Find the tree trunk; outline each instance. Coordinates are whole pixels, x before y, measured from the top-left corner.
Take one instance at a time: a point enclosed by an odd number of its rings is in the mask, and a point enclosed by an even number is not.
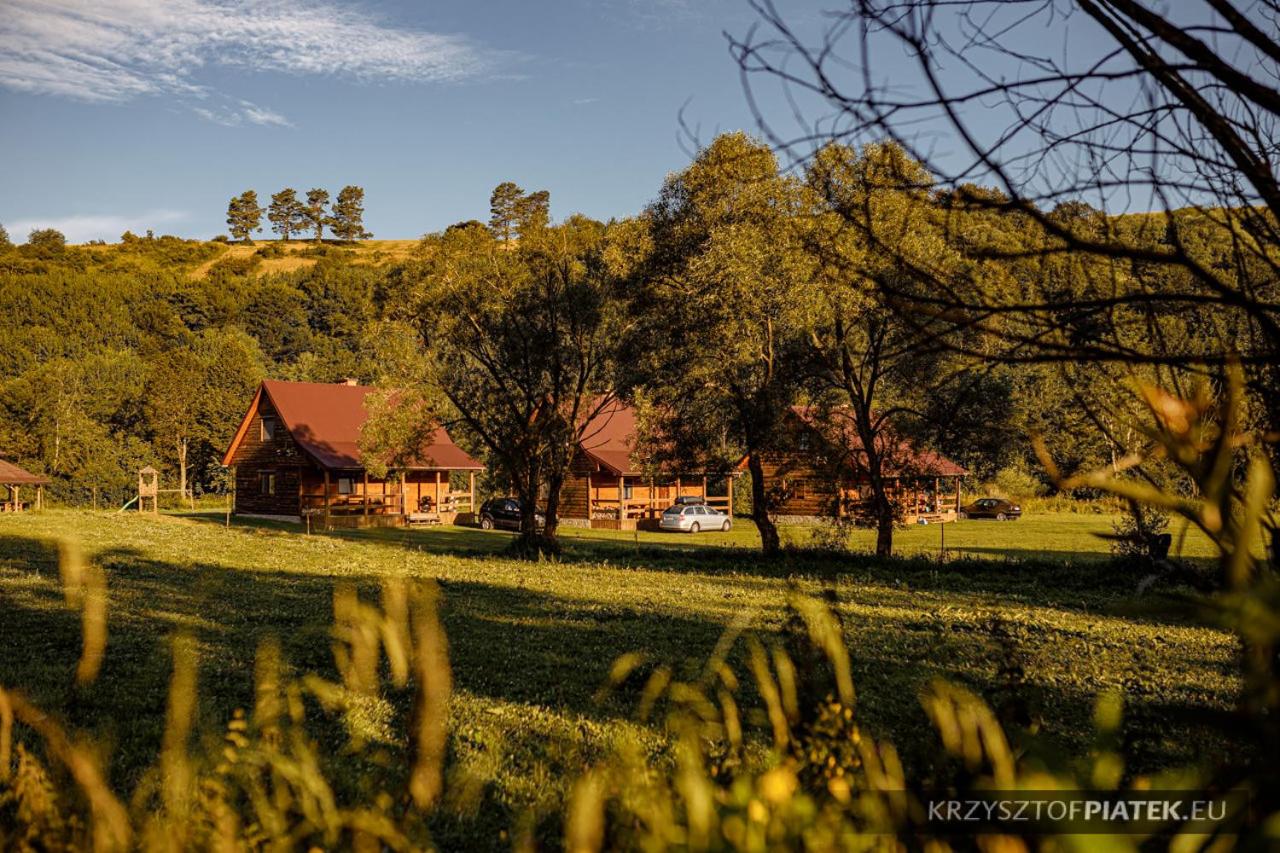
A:
[[[879,488],[873,487],[873,498],[877,528],[876,547],[876,557],[888,557],[892,555],[894,529],[896,521],[896,515],[892,504],[885,490],[883,480],[880,480]]]
[[[548,489],[545,510],[545,523],[543,531],[543,538],[549,543],[557,543],[558,521],[558,506],[563,484],[563,476],[557,475],[548,479]]]
[[[767,500],[762,463],[758,453],[753,450],[748,452],[748,466],[752,480],[752,517],[760,533],[763,553],[768,556],[776,555],[780,550],[780,538],[776,527],[769,515],[769,508]]]
[[[188,439],[184,438],[180,438],[177,443],[179,470],[179,488],[180,500],[187,498],[187,469],[188,447]]]

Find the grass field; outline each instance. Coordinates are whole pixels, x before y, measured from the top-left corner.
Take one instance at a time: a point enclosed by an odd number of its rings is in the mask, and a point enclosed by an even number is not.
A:
[[[475,796],[438,818],[437,839],[447,847],[507,847],[505,832],[522,819],[550,828],[558,821],[567,779],[625,730],[636,730],[634,691],[597,702],[593,697],[618,655],[635,650],[688,671],[704,660],[728,626],[738,621],[767,636],[783,627],[788,593],[833,590],[853,660],[859,714],[864,728],[898,743],[909,766],[926,766],[937,745],[916,697],[932,678],[949,678],[998,702],[1006,637],[1026,675],[1020,692],[1042,725],[1043,743],[1083,754],[1089,741],[1093,700],[1104,689],[1123,693],[1128,749],[1138,773],[1173,766],[1229,744],[1206,743],[1195,717],[1232,706],[1237,690],[1236,643],[1228,634],[1191,625],[1171,596],[1134,596],[1136,579],[1105,558],[1106,544],[1091,534],[1110,530],[1104,516],[1045,514],[1013,523],[967,522],[945,527],[953,562],[836,557],[795,551],[772,563],[759,560],[752,528],[696,537],[567,530],[563,561],[532,564],[503,557],[509,534],[452,528],[408,532],[391,530],[308,536],[287,525],[224,525],[216,513],[146,517],[59,510],[0,518],[0,684],[19,688],[60,719],[107,744],[116,787],[128,791],[153,759],[160,744],[169,667],[168,636],[182,628],[199,638],[202,723],[214,739],[235,708],[252,706],[254,654],[264,637],[275,636],[295,670],[333,675],[329,636],[334,587],[352,583],[371,601],[387,576],[439,578],[455,682],[449,761],[455,775],[479,780]],[[71,537],[107,572],[110,593],[108,654],[96,685],[81,692],[70,687],[81,640],[78,616],[65,608],[58,583],[56,539]],[[341,731],[333,731],[332,761],[354,790],[389,771],[343,752]],[[900,532],[898,542],[905,553],[937,553],[940,530],[924,526]],[[811,534],[804,528],[788,528],[785,539],[803,545]],[[1205,543],[1189,538],[1184,554],[1207,556]],[[641,728],[640,735],[661,749],[658,732]]]
[[[247,258],[265,246],[279,246],[286,254],[282,257],[262,259],[256,271],[259,275],[291,271],[314,265],[317,259],[297,254],[313,246],[309,240],[292,240],[286,243],[276,240],[257,239],[251,244],[232,243],[227,245],[226,250],[214,258],[196,267],[191,274],[193,278],[203,278],[215,263],[230,258]],[[378,265],[404,259],[410,256],[418,240],[368,240],[342,247],[354,263]]]

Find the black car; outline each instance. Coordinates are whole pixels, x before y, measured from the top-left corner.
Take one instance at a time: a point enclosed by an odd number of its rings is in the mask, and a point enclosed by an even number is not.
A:
[[[485,530],[500,529],[519,530],[521,527],[522,513],[519,501],[515,498],[505,497],[486,500],[480,507],[479,516],[480,527]],[[536,513],[536,519],[538,527],[542,527],[545,523],[545,518],[542,513]]]
[[[966,506],[961,507],[958,514],[959,518],[987,518],[1002,521],[1019,519],[1023,512],[1019,505],[1005,499],[987,497],[980,499]]]

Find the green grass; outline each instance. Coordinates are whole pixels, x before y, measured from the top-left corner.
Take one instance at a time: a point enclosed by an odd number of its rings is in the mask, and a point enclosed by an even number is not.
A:
[[[1105,689],[1124,693],[1131,767],[1140,773],[1191,761],[1209,748],[1196,715],[1230,709],[1238,690],[1235,640],[1225,633],[1191,625],[1170,597],[1134,597],[1136,578],[1106,559],[1106,543],[1091,534],[1111,529],[1105,516],[1047,514],[1012,523],[968,522],[946,526],[947,548],[967,560],[885,560],[794,552],[768,563],[755,554],[756,533],[745,522],[729,534],[680,535],[566,530],[563,561],[532,564],[503,557],[509,534],[448,527],[421,531],[384,530],[308,536],[289,525],[235,523],[229,530],[214,513],[150,517],[66,511],[0,517],[0,684],[23,689],[36,703],[107,745],[116,786],[129,791],[156,754],[162,733],[169,664],[167,639],[177,628],[192,631],[200,641],[202,721],[214,737],[236,707],[251,707],[254,653],[263,638],[276,636],[295,670],[333,675],[328,633],[335,585],[353,583],[370,600],[389,575],[440,579],[456,687],[450,765],[477,783],[434,828],[445,846],[504,847],[502,834],[524,816],[554,825],[568,778],[625,730],[636,730],[634,690],[597,704],[593,697],[617,655],[634,650],[687,671],[704,660],[727,627],[739,620],[765,634],[781,630],[791,590],[815,595],[833,587],[851,652],[861,721],[873,734],[895,740],[909,765],[926,767],[937,746],[916,697],[932,678],[950,679],[999,700],[1000,631],[1012,637],[1027,678],[1024,697],[1042,722],[1046,742],[1078,754],[1087,751],[1094,697]],[[71,536],[107,573],[110,592],[108,653],[96,685],[82,692],[71,687],[80,641],[79,618],[62,603],[53,540]],[[380,776],[377,761],[342,753],[343,733],[333,730],[333,762],[354,791]],[[900,531],[898,544],[905,553],[936,554],[941,533],[937,526]],[[788,528],[785,540],[803,545],[811,534],[804,528]],[[1207,556],[1205,542],[1189,539],[1184,554]],[[869,534],[857,532],[855,547],[869,546]],[[657,732],[640,731],[658,747]]]

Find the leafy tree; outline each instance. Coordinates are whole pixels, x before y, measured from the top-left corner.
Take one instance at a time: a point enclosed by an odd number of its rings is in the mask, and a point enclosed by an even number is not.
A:
[[[306,209],[298,198],[295,190],[291,188],[285,188],[272,196],[267,216],[272,225],[272,230],[281,235],[282,241],[288,241],[291,234],[297,233],[307,226],[309,221],[306,214]]]
[[[50,228],[44,229],[34,229],[29,233],[27,245],[38,254],[45,256],[60,254],[66,249],[66,239],[64,234],[56,229]]]
[[[372,234],[365,229],[363,223],[363,208],[364,190],[359,186],[347,185],[339,192],[329,220],[330,229],[339,240],[352,241],[371,238]]]
[[[307,192],[304,212],[305,218],[314,234],[314,242],[321,243],[323,230],[328,221],[328,215],[326,211],[330,196],[328,191],[320,188],[313,188]]]
[[[928,202],[931,177],[896,145],[867,146],[861,154],[833,143],[817,153],[805,176],[814,209],[801,221],[817,293],[809,338],[818,400],[833,397],[838,410],[821,413],[837,444],[857,447],[843,462],[869,490],[871,514],[877,529],[876,552],[879,557],[891,554],[894,528],[900,515],[890,488],[895,477],[929,474],[913,469],[906,422],[923,417],[927,406],[948,393],[954,376],[940,354],[938,337],[951,329],[908,321],[883,303],[877,282],[894,279],[899,288],[907,288],[916,268],[954,262]],[[894,238],[909,264],[873,251],[846,211],[852,208],[874,222],[879,234],[894,228]]]
[[[7,231],[1,223],[0,226],[0,252],[6,251],[12,248],[13,244]]]
[[[766,456],[778,447],[783,420],[801,393],[800,353],[808,327],[809,274],[793,225],[800,199],[797,182],[780,174],[771,149],[741,133],[718,136],[686,170],[669,178],[646,214],[652,244],[627,287],[629,320],[621,357],[623,387],[645,390],[661,446],[670,448],[686,471],[729,465],[745,454],[752,484],[752,516],[760,530],[764,552],[774,554],[781,548],[778,533],[770,515],[772,500],[764,466]]]
[[[232,238],[240,240],[247,243],[251,242],[251,234],[256,231],[261,231],[261,218],[264,211],[259,205],[255,190],[248,190],[240,195],[232,198],[228,206],[227,221],[228,228]]]
[[[460,424],[463,432],[488,451],[490,459],[511,484],[523,507],[523,526],[519,543],[525,553],[557,550],[558,499],[575,450],[589,419],[611,400],[616,311],[598,253],[605,227],[601,224],[577,216],[509,251],[496,233],[474,228],[453,229],[425,240],[416,315],[426,357],[423,384],[449,404],[437,415]],[[535,510],[545,509],[545,529],[537,530]]]

